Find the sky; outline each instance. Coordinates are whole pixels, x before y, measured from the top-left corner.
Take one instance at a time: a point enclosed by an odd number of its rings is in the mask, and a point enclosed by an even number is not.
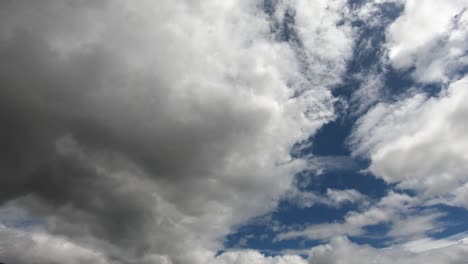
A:
[[[468,0],[149,0],[1,0],[0,11],[0,263],[13,264],[352,264],[468,264],[468,42]]]

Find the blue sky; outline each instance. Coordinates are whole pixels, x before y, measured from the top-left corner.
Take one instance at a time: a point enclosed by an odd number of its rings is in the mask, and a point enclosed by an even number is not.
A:
[[[444,84],[436,82],[426,83],[419,83],[411,77],[414,69],[396,69],[380,59],[384,56],[385,29],[402,14],[404,7],[401,3],[384,3],[378,7],[382,23],[371,26],[358,19],[352,22],[359,32],[354,49],[352,59],[348,61],[344,81],[335,86],[332,91],[333,95],[343,100],[348,108],[340,112],[336,119],[324,125],[304,143],[310,145],[293,154],[299,157],[307,157],[311,159],[336,159],[336,163],[342,162],[338,158],[350,160],[343,168],[326,168],[318,173],[314,171],[304,171],[297,175],[295,184],[303,191],[326,195],[327,189],[345,190],[354,189],[370,198],[371,203],[375,203],[393,191],[415,195],[409,190],[402,190],[380,179],[371,172],[364,172],[371,161],[365,158],[351,156],[351,151],[347,141],[361,113],[351,112],[358,107],[350,100],[356,90],[363,82],[354,76],[374,71],[381,75],[383,80],[381,100],[391,102],[400,99],[403,94],[412,88],[431,97],[438,95]],[[337,208],[319,204],[304,208],[298,206],[286,198],[280,201],[278,208],[272,212],[240,227],[226,238],[225,249],[252,248],[271,255],[281,254],[286,250],[306,249],[318,245],[323,241],[305,238],[298,238],[281,241],[273,240],[280,231],[272,230],[271,223],[284,228],[300,228],[307,225],[343,221],[347,212],[362,211],[359,204],[347,203]],[[443,227],[435,232],[426,232],[426,236],[437,239],[444,238],[468,230],[467,211],[458,207],[442,205],[420,206],[414,213],[430,209],[444,214],[437,220]],[[360,235],[348,237],[353,243],[370,245],[379,248],[387,247],[397,242],[386,234],[391,230],[391,223],[383,222],[382,223],[365,226],[365,232]],[[295,42],[295,32],[282,31],[285,41]],[[350,1],[351,7],[357,9],[362,7],[367,1]],[[265,1],[267,13],[273,7],[272,1]],[[372,43],[369,48],[361,49],[366,42]],[[340,111],[341,100],[336,107]]]
[[[330,0],[152,1],[130,2],[125,0],[88,2],[53,0],[31,2],[25,0],[0,3],[0,83],[0,122],[4,128],[0,136],[0,203],[0,262],[13,263],[183,264],[187,263],[230,264],[343,264],[435,263],[464,264],[468,258],[468,136],[468,106],[468,2],[464,0]]]

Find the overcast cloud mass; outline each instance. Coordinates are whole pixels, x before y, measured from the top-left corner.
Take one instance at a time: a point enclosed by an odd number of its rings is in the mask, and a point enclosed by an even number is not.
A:
[[[138,0],[0,0],[0,261],[9,264],[87,264],[388,264],[466,264],[468,260],[468,40],[468,0],[421,1],[413,0]]]

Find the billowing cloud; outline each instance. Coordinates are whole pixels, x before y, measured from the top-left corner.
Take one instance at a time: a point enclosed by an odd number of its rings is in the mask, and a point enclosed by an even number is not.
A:
[[[38,263],[64,263],[77,264],[86,263],[107,264],[105,257],[91,249],[77,245],[65,239],[52,236],[45,233],[36,233],[24,232],[17,230],[8,228],[4,226],[0,226],[0,255],[4,263],[15,263],[24,264],[33,262]]]
[[[465,263],[468,255],[468,246],[465,244],[457,244],[450,246],[426,251],[419,253],[412,252],[403,248],[394,248],[376,249],[369,246],[361,246],[353,243],[344,237],[339,237],[334,239],[328,244],[316,247],[311,250],[310,257],[310,264],[353,264],[370,263],[388,264],[392,263],[413,264],[433,263],[436,264],[460,264]]]
[[[466,107],[468,79],[459,71],[466,65],[466,1],[460,0],[419,2],[398,0],[378,0],[362,4],[360,9],[346,0],[180,1],[74,0],[5,0],[0,5],[0,262],[24,264],[28,263],[166,264],[206,263],[211,264],[316,264],[377,262],[383,264],[396,260],[400,263],[461,263],[467,256],[466,244],[429,239],[427,235],[442,228],[442,212],[422,207],[440,203],[468,208],[468,181],[464,173],[467,169]],[[371,158],[370,172],[399,188],[415,191],[412,196],[391,189],[384,198],[373,200],[352,188],[328,188],[324,195],[296,189],[301,184],[293,181],[295,175],[305,169],[319,174],[334,169],[357,170],[360,165],[351,157],[316,157],[312,154],[295,155],[311,146],[310,137],[326,123],[337,119],[336,102],[359,106],[351,111],[360,117],[350,140],[352,154]],[[359,24],[365,22],[383,30],[379,15],[381,4],[404,4],[404,12],[386,31],[388,62],[397,69],[415,68],[413,77],[420,82],[444,81],[447,85],[438,97],[430,98],[417,94],[399,101],[378,104],[385,81],[385,71],[369,70],[353,77],[361,84],[346,103],[332,89],[343,81],[354,53]],[[321,240],[328,244],[310,249],[291,249],[291,254],[270,257],[254,250],[222,251],[226,236],[248,220],[269,213],[285,197],[303,209],[319,204],[336,209],[346,204],[358,204],[357,209],[346,213],[340,221],[284,229],[275,241],[300,238]],[[380,249],[354,244],[342,236],[366,236],[366,227],[379,224],[389,224],[388,237],[404,245],[393,249]],[[435,13],[439,18],[429,21],[425,15]],[[388,66],[386,58],[379,58],[384,68]]]
[[[468,181],[466,174],[468,161],[465,150],[468,145],[468,138],[465,133],[467,124],[465,117],[468,113],[465,101],[468,97],[467,89],[468,85],[468,80],[466,77],[445,88],[438,97],[428,98],[422,94],[418,94],[405,100],[391,104],[381,103],[360,119],[351,141],[354,147],[355,154],[369,155],[372,162],[369,170],[377,176],[390,183],[397,183],[399,188],[419,191],[420,197],[429,201],[467,207],[466,188]]]
[[[234,251],[232,252],[228,252],[221,255],[221,256],[217,257],[213,264],[246,264],[250,263],[255,264],[307,264],[306,260],[299,256],[288,255],[282,256],[271,257],[267,257],[255,251]]]
[[[297,60],[300,47],[275,39],[271,30],[272,18],[253,1],[141,1],[23,1],[3,1],[0,5],[0,121],[2,125],[0,140],[1,203],[27,210],[29,218],[43,220],[45,239],[36,239],[37,235],[19,235],[8,228],[9,243],[3,241],[0,256],[12,262],[67,263],[208,263],[222,246],[222,238],[236,225],[272,209],[283,192],[289,189],[293,175],[307,166],[305,161],[292,159],[289,154],[292,144],[306,139],[323,124],[334,118],[333,99],[328,86],[337,82],[347,58],[351,55],[352,31],[349,25],[337,25],[341,15],[327,16],[345,6],[345,1],[321,2],[313,5],[302,1],[278,3],[296,13],[296,29],[303,45],[309,50],[315,45],[337,47],[333,49],[308,51],[307,71],[303,73],[304,63]],[[37,256],[45,252],[47,241],[54,245],[70,245],[56,251],[58,255]],[[322,15],[324,23],[311,25],[306,18],[311,11]],[[20,248],[31,243],[36,250],[18,258]],[[220,257],[218,261],[242,262],[231,254]],[[268,262],[281,263],[287,261],[273,258]],[[327,62],[322,69],[319,59]],[[255,255],[241,258],[256,259]]]
[[[407,69],[411,67],[415,68],[413,75],[417,81],[428,82],[442,81],[446,82],[458,77],[459,73],[458,70],[466,66],[468,62],[466,43],[468,36],[467,26],[468,20],[466,9],[468,6],[468,1],[464,0],[459,0],[437,1],[436,0],[426,1],[406,0],[403,14],[388,28],[387,37],[390,63],[398,69]]]

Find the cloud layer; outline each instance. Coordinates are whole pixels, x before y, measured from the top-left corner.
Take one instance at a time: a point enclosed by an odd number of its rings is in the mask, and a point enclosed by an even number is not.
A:
[[[466,66],[467,1],[371,1],[357,10],[346,0],[206,1],[46,0],[42,1],[8,0],[0,3],[0,226],[0,261],[8,263],[181,264],[189,263],[228,264],[289,264],[390,263],[440,263],[461,264],[468,255],[467,245],[431,242],[431,249],[423,252],[412,252],[403,247],[380,249],[355,244],[343,236],[366,235],[365,227],[384,223],[392,225],[388,235],[394,242],[427,241],[426,235],[441,228],[439,211],[414,209],[421,206],[440,204],[468,208],[467,150],[467,79],[461,69]],[[398,101],[379,102],[379,92],[351,98],[366,105],[357,111],[360,117],[349,140],[353,156],[370,158],[369,172],[397,188],[375,202],[355,189],[327,189],[324,194],[295,189],[294,176],[304,170],[321,170],[324,163],[332,163],[340,158],[290,155],[293,147],[310,146],[308,140],[325,124],[338,118],[335,107],[345,99],[336,97],[335,87],[344,80],[360,33],[356,25],[357,18],[368,23],[383,23],[375,11],[384,4],[404,4],[402,15],[386,30],[385,57],[379,61],[397,70],[412,69],[412,78],[419,83],[443,82],[443,91],[434,98],[416,91]],[[222,249],[225,236],[250,219],[271,212],[284,197],[303,209],[319,204],[337,209],[350,204],[359,204],[359,210],[347,212],[342,221],[315,225],[278,234],[277,241],[301,237],[321,241],[324,245],[305,250],[308,259],[296,254],[268,257],[254,250],[217,252]],[[377,74],[359,77],[368,85],[359,92],[371,91],[373,85],[384,86],[383,77]],[[413,196],[401,193],[402,189],[416,192]],[[426,19],[437,13],[437,20]],[[342,164],[328,164],[332,167],[346,166]]]

